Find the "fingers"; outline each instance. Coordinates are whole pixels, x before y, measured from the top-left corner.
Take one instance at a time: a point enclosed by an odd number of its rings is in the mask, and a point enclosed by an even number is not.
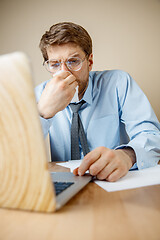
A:
[[[128,170],[129,170],[128,163],[130,160],[127,154],[126,154],[121,150],[113,150],[103,147],[99,147],[87,154],[84,158],[79,168],[80,169],[75,169],[74,174],[77,175],[77,174],[81,176],[84,175],[87,170],[89,170],[90,174],[97,177],[97,179],[102,180],[106,180],[112,182],[116,181],[123,176],[127,174]]]
[[[89,170],[89,167],[96,161],[98,160],[96,159],[99,159],[101,155],[99,151],[98,152],[96,148],[95,150],[92,151],[87,154],[84,158],[78,170],[78,174],[81,176],[84,175],[87,170]]]
[[[111,157],[112,153],[106,148],[104,147],[98,147],[86,155],[83,160],[79,168],[78,173],[80,175],[84,175],[84,174],[88,169],[90,173],[90,174],[94,176],[96,176],[108,163],[112,156]]]
[[[105,148],[104,150],[102,149],[99,150],[102,151],[100,156],[99,159],[92,164],[89,169],[91,175],[96,176],[100,174],[102,172],[103,174],[103,169],[105,168],[109,170],[107,171],[111,172],[112,169],[111,169],[110,165],[113,165],[113,161],[112,160],[114,157],[114,152],[112,150]],[[102,179],[106,178],[105,177],[104,173],[103,175],[102,173]],[[114,166],[113,167],[114,169]]]
[[[53,77],[53,80],[50,81],[53,81],[55,83],[56,81],[56,83],[59,87],[60,91],[64,92],[65,90],[66,94],[67,94],[72,97],[72,94],[73,96],[75,92],[75,88],[78,86],[78,82],[76,81],[76,77],[69,72],[64,71],[62,72],[60,73],[62,74],[59,74]]]
[[[54,75],[52,79],[47,83],[43,91],[38,103],[38,108],[40,116],[47,119],[52,117],[58,112],[64,109],[70,102],[73,97],[76,90],[75,88],[76,88],[78,84],[74,75],[73,75],[69,72],[63,71],[58,74]]]
[[[66,87],[74,82],[76,82],[76,77],[69,72],[67,71],[60,71],[60,73],[58,74],[53,75],[53,81],[60,82],[62,82],[65,87],[66,85]]]
[[[124,175],[124,171],[121,171],[123,170],[119,168],[118,164],[117,164],[113,161],[111,161],[103,170],[99,172],[100,173],[96,175],[97,179],[101,180],[105,180],[104,179],[110,182],[112,182],[116,181]]]
[[[71,75],[67,76],[64,80],[63,78],[63,82],[67,85],[65,86],[73,85],[71,84],[75,83],[77,87],[78,84],[74,75]]]
[[[121,171],[119,170],[121,169],[117,169],[111,173],[106,179],[107,181],[111,182],[115,182],[116,181],[125,175],[127,174]]]
[[[52,75],[54,79],[55,78],[56,78],[60,80],[61,79],[63,79],[72,74],[68,71],[60,71]]]
[[[117,167],[115,163],[111,161],[110,163],[105,166],[103,166],[105,167],[96,174],[97,178],[97,179],[102,180],[107,178]]]
[[[78,175],[78,171],[79,167],[77,167],[77,168],[73,170],[73,174],[76,175]]]
[[[97,177],[97,179],[101,180],[105,180],[110,182],[114,182],[116,181],[125,175],[126,174],[122,173],[119,169],[116,169],[112,171],[110,167],[110,170],[108,170],[108,167],[105,167],[102,172],[95,177]],[[78,171],[79,167],[73,170],[73,174],[77,176],[78,174],[79,176]],[[94,176],[96,175],[93,175],[90,173],[93,177]],[[113,167],[112,169],[114,169]]]

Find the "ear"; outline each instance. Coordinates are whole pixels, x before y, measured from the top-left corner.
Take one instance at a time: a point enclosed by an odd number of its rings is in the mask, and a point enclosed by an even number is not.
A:
[[[93,70],[92,69],[93,63],[93,56],[92,52],[89,56],[88,61],[89,71]]]

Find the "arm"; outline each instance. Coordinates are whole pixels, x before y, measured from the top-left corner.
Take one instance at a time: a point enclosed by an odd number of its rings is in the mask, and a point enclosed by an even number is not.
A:
[[[43,129],[44,136],[46,137],[47,134],[52,123],[53,118],[56,114],[57,113],[65,108],[70,102],[73,97],[77,83],[75,77],[68,72],[63,71],[59,74],[54,76],[51,80],[37,87],[36,87],[35,91],[37,102],[38,109],[40,117],[41,124]]]
[[[109,181],[116,181],[121,177],[125,175],[132,166],[138,166],[139,169],[151,166],[155,166],[158,162],[160,157],[160,126],[156,117],[146,97],[137,85],[129,75],[125,73],[120,72],[119,80],[117,80],[117,100],[119,107],[119,113],[120,121],[125,124],[126,131],[130,139],[129,143],[125,145],[116,147],[116,150],[113,150],[102,147],[96,149],[92,151],[92,152],[85,156],[79,169],[75,170],[73,173],[83,175],[87,169],[92,175],[96,175],[100,179],[105,179]]]
[[[120,116],[121,122],[125,124],[126,131],[130,139],[130,140],[127,146],[132,148],[135,152],[137,161],[136,164],[139,170],[147,167],[151,167],[156,166],[160,158],[160,125],[156,116],[146,96],[145,95],[136,83],[131,77],[131,76],[127,74],[123,81],[123,86],[119,80],[118,85],[118,90],[120,105]],[[119,146],[118,149],[123,148],[123,146]]]

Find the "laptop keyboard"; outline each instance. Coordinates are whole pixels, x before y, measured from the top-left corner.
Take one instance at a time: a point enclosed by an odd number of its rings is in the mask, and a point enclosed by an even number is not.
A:
[[[54,182],[55,189],[56,195],[58,195],[73,184],[75,183],[73,182]]]

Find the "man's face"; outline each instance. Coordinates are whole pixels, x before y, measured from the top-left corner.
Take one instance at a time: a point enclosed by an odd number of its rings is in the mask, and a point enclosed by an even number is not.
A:
[[[73,43],[68,43],[59,45],[55,44],[55,45],[49,47],[47,50],[48,58],[48,60],[54,59],[55,60],[62,61],[62,62],[67,60],[69,58],[75,56],[81,58],[83,61],[84,57],[85,59],[82,63],[82,66],[80,70],[76,71],[72,71],[69,69],[67,67],[65,63],[62,63],[61,68],[61,70],[65,71],[69,71],[75,76],[79,86],[79,99],[81,99],[88,85],[89,73],[89,71],[91,71],[93,63],[93,55],[91,54],[88,59],[86,58],[85,58],[85,54],[83,50],[80,47]]]

